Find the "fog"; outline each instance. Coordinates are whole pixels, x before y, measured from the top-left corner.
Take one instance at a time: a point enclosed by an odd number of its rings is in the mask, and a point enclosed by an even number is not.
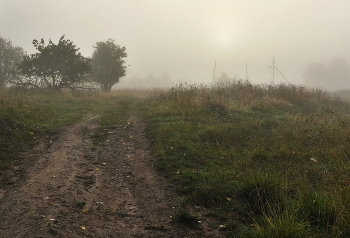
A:
[[[286,83],[305,84],[323,87],[333,90],[350,88],[350,73],[339,72],[341,80],[337,81],[337,70],[327,70],[335,74],[315,82],[310,79],[305,79],[313,65],[322,65],[326,68],[338,61],[342,63],[346,72],[350,59],[350,1],[343,0],[218,0],[92,0],[0,0],[0,35],[4,38],[10,38],[14,45],[22,47],[29,53],[34,53],[35,49],[31,43],[33,39],[51,39],[56,43],[63,34],[78,46],[84,56],[92,56],[93,44],[113,38],[118,45],[126,47],[128,55],[127,60],[128,69],[127,74],[117,86],[124,87],[151,86],[168,85],[168,82],[198,82],[211,83],[213,79],[214,65],[216,61],[215,74],[217,78],[225,72],[230,78],[248,78],[254,83]],[[273,77],[272,64],[274,56],[276,69]]]

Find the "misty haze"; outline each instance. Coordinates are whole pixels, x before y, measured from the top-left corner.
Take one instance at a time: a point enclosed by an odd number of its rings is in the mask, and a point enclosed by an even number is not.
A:
[[[298,238],[326,237],[343,238],[350,236],[350,0],[98,0],[0,0],[0,238],[45,237],[183,237]]]
[[[350,37],[349,25],[350,19],[348,12],[350,1],[273,1],[258,1],[254,0],[244,1],[163,1],[159,0],[135,1],[84,1],[83,0],[51,2],[37,0],[29,1],[20,1],[0,0],[0,37],[11,40],[13,45],[21,47],[29,54],[36,53],[31,43],[33,39],[52,39],[55,43],[63,34],[79,47],[83,56],[91,57],[94,43],[112,38],[119,46],[125,46],[128,55],[126,59],[127,73],[114,88],[123,87],[161,87],[182,82],[192,82],[211,83],[224,73],[231,79],[248,79],[253,83],[282,83],[303,84],[315,87],[320,87],[330,90],[349,89],[349,73],[350,51],[349,47]],[[273,56],[275,60],[275,66],[282,74],[277,71],[273,72]],[[213,79],[215,61],[217,71]],[[316,79],[317,75],[323,76]]]

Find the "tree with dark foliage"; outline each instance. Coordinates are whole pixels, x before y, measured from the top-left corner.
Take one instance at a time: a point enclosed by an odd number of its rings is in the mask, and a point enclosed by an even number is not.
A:
[[[33,40],[33,45],[39,52],[35,54],[27,55],[24,57],[18,68],[19,72],[22,77],[14,83],[21,86],[28,87],[44,88],[49,90],[58,91],[63,88],[74,88],[75,85],[85,82],[87,79],[87,74],[91,71],[90,59],[83,57],[72,41],[64,39],[64,34],[59,40],[58,44],[54,44],[50,39],[49,44],[45,46],[45,42],[42,38],[40,42],[37,40]]]
[[[114,84],[118,83],[120,78],[126,75],[126,68],[124,58],[127,58],[126,48],[115,44],[114,40],[110,39],[105,42],[100,42],[96,43],[95,49],[93,53],[91,62],[92,70],[92,81],[101,84],[101,90],[105,92],[109,92]]]

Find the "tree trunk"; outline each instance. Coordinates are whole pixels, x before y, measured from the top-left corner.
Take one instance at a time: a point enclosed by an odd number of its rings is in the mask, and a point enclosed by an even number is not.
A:
[[[101,84],[101,91],[104,92],[110,92],[112,87],[112,85],[105,83],[107,84]]]

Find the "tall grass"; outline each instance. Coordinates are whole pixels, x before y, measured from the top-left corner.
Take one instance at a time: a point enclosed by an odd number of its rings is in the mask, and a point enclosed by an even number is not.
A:
[[[153,151],[158,157],[157,167],[177,186],[178,191],[190,197],[194,204],[200,204],[216,211],[219,216],[228,222],[236,220],[242,225],[233,227],[249,227],[244,229],[235,228],[226,234],[234,236],[247,229],[256,235],[261,231],[274,231],[273,226],[280,224],[281,229],[298,229],[305,228],[305,236],[314,235],[328,237],[342,237],[349,233],[350,221],[350,177],[349,164],[350,149],[348,145],[350,138],[350,105],[342,100],[323,90],[294,85],[254,85],[247,81],[233,81],[226,83],[208,86],[204,85],[190,85],[182,84],[167,91],[156,91],[148,97],[145,108],[147,123],[147,134],[152,140]],[[293,218],[287,218],[286,214],[293,214]],[[248,225],[252,223],[258,223],[252,228]],[[286,234],[301,234],[290,232],[285,230]],[[285,237],[303,237],[291,235]]]

